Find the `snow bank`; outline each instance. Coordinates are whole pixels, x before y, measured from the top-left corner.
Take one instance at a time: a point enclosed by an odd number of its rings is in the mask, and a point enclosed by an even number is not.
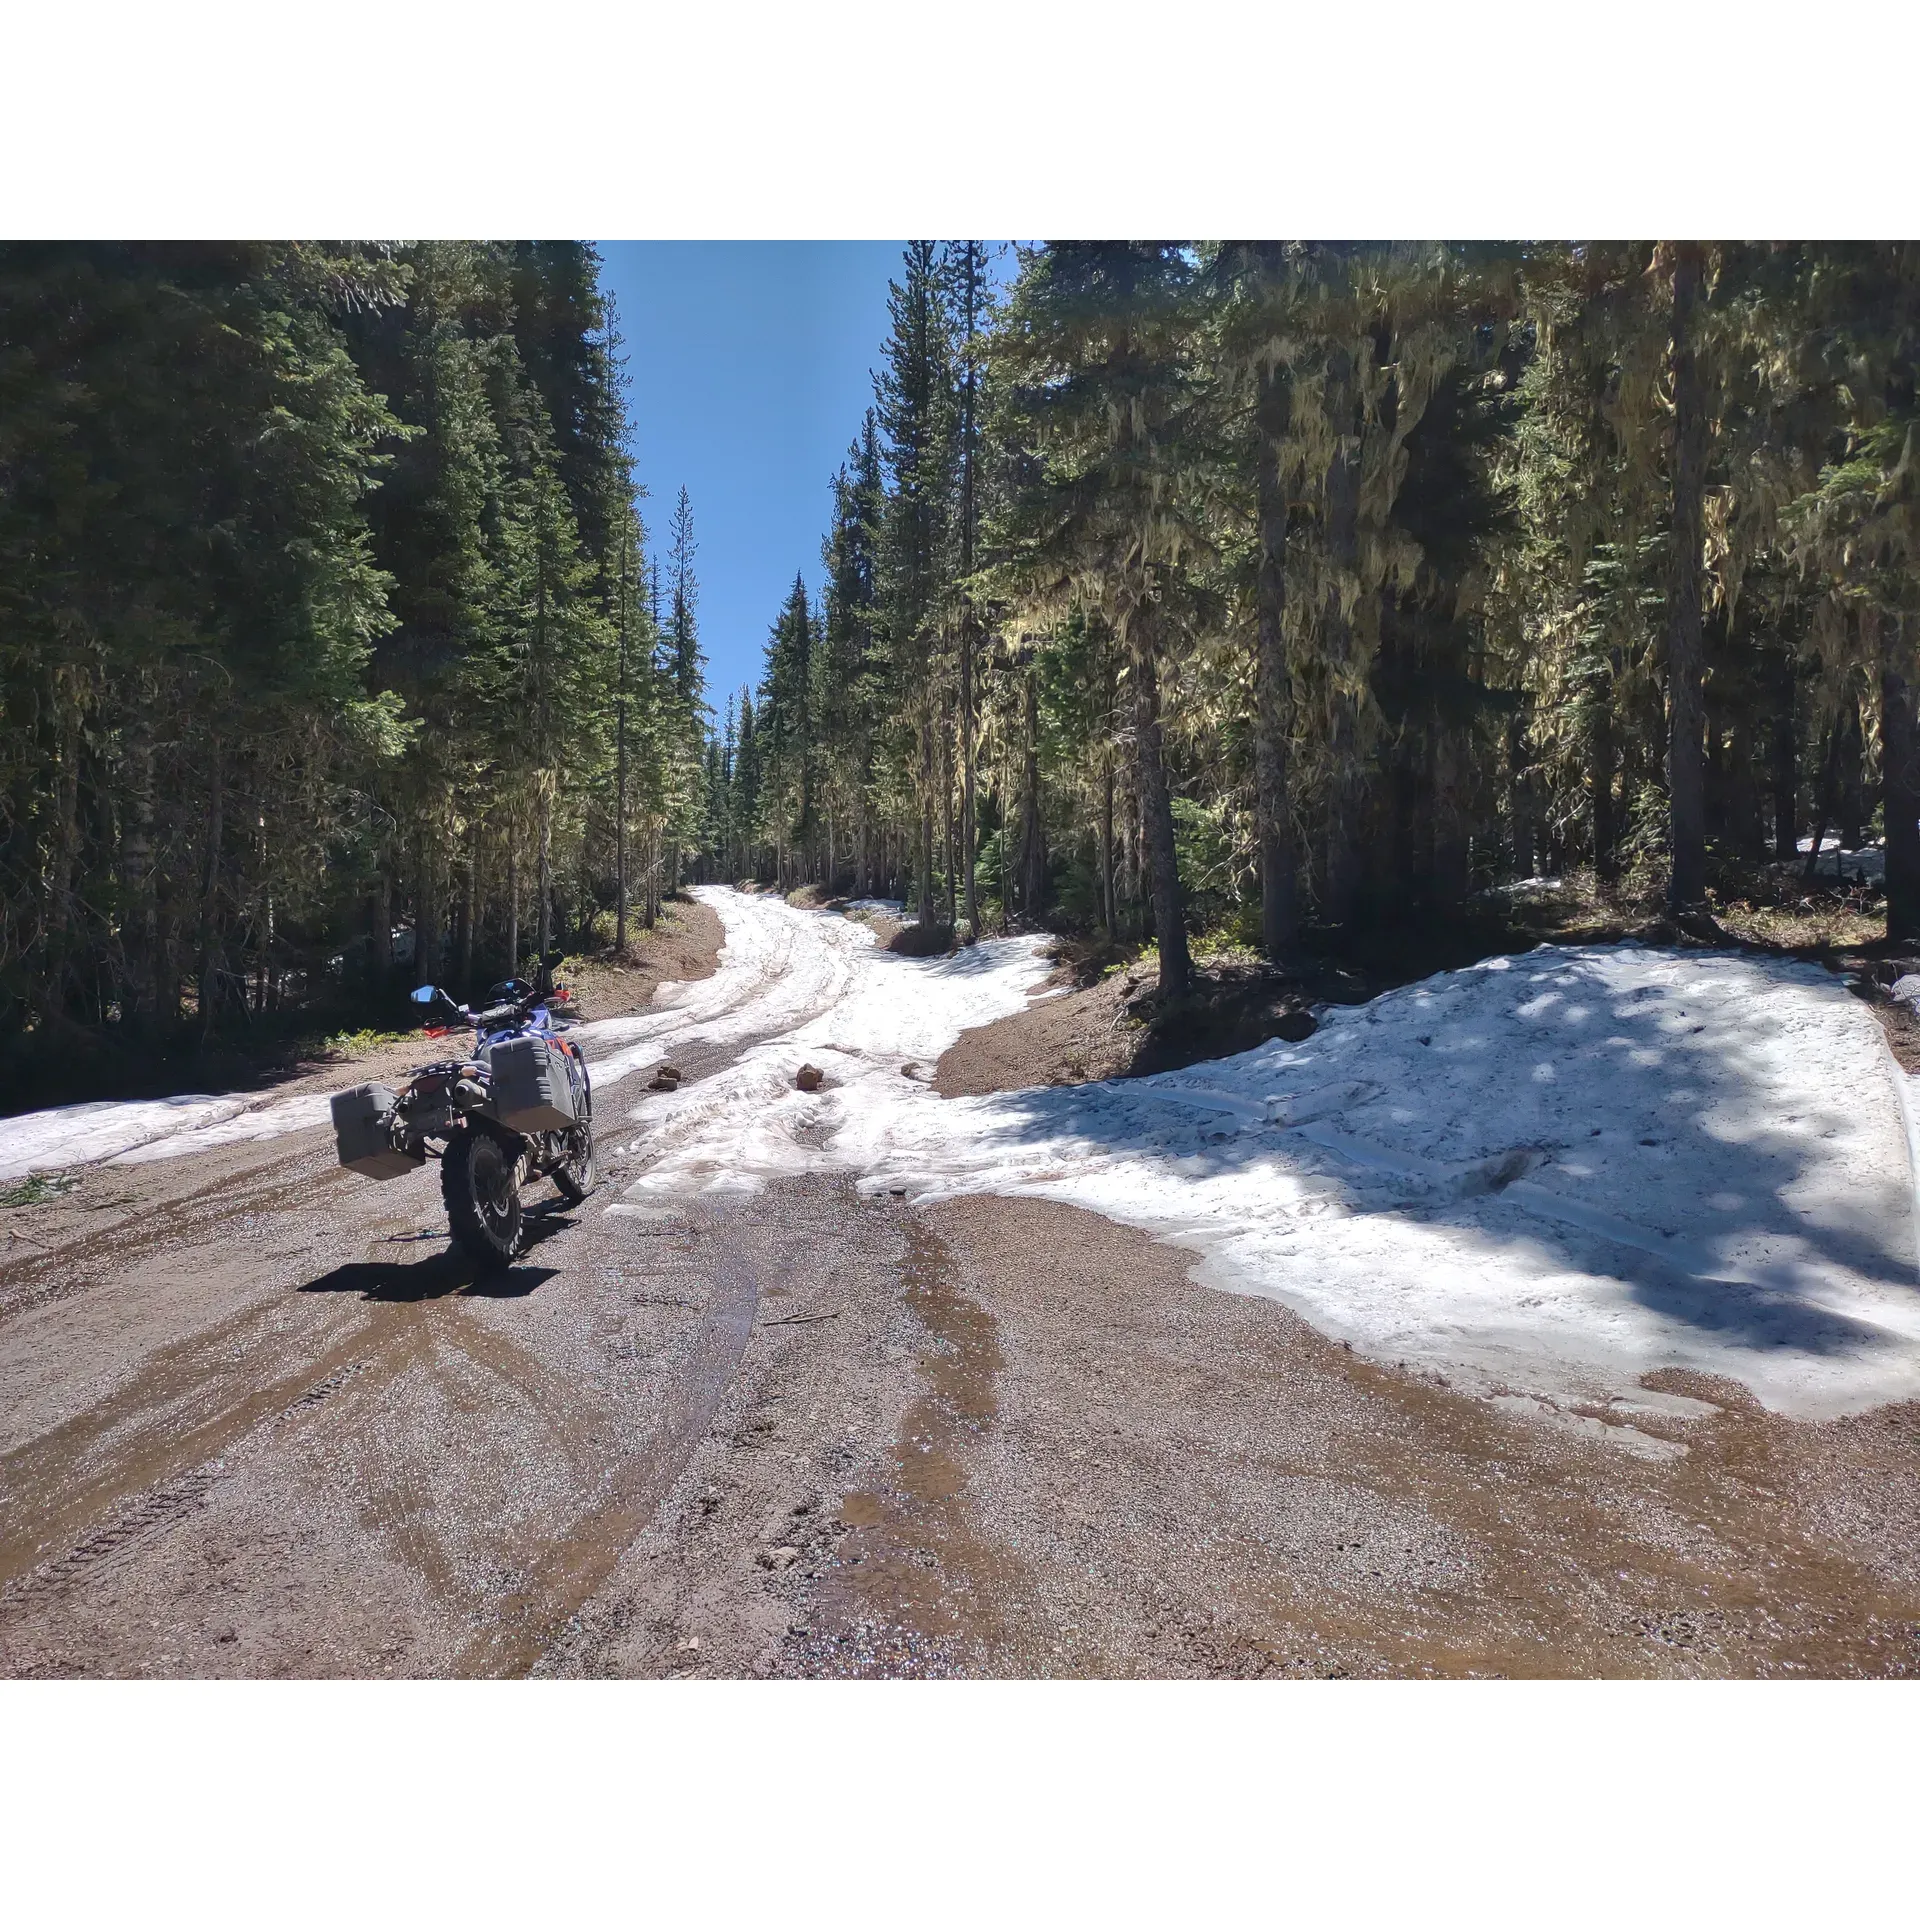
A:
[[[1150,1079],[899,1109],[859,1146],[874,1159],[870,1185],[905,1184],[924,1198],[969,1192],[1026,1193],[1073,1202],[1203,1251],[1202,1278],[1232,1289],[1270,1294],[1367,1354],[1562,1398],[1609,1397],[1654,1368],[1678,1366],[1735,1377],[1774,1410],[1824,1417],[1920,1393],[1920,1295],[1905,1085],[1871,1013],[1822,970],[1793,962],[1618,947],[1498,958],[1329,1015],[1316,1036]]]
[[[106,1159],[165,1138],[226,1121],[244,1110],[245,1101],[235,1096],[181,1095],[163,1099],[127,1102],[93,1102],[0,1120],[0,1179],[17,1179],[33,1171],[52,1171]]]
[[[843,977],[838,996],[810,1019],[752,1045],[733,1068],[640,1109],[647,1169],[634,1198],[751,1190],[780,1175],[838,1166],[925,1200],[968,1193],[1035,1195],[1083,1206],[1202,1252],[1202,1280],[1279,1299],[1367,1355],[1564,1401],[1630,1396],[1641,1374],[1671,1365],[1735,1377],[1777,1410],[1822,1417],[1920,1393],[1920,1319],[1913,1176],[1900,1077],[1871,1014],[1823,970],[1791,962],[1632,948],[1554,949],[1489,961],[1329,1015],[1316,1036],[1149,1079],[943,1102],[900,1065],[931,1061],[961,1029],[1022,1006],[1045,970],[1033,942],[989,942],[939,961],[906,962],[872,948],[860,930],[769,901],[717,892],[706,896],[727,921],[729,954],[785,941],[800,978]],[[737,1038],[763,1017],[751,996],[711,1021]],[[798,1094],[792,1074],[808,1058],[831,1076],[823,1094]]]
[[[1870,883],[1885,880],[1885,843],[1873,843],[1854,849],[1843,848],[1837,835],[1822,837],[1816,879],[1840,878],[1848,882],[1858,878]],[[1774,862],[1775,866],[1783,871],[1804,868],[1805,858],[1813,849],[1811,835],[1802,835],[1797,844],[1800,857],[1797,861]]]
[[[322,1093],[281,1099],[242,1113],[229,1120],[218,1121],[184,1133],[176,1133],[115,1156],[115,1164],[138,1164],[173,1158],[228,1144],[273,1138],[289,1132],[330,1124],[330,1095]]]
[[[192,1095],[142,1101],[88,1103],[0,1120],[0,1180],[17,1179],[33,1171],[50,1172],[93,1163],[142,1164],[330,1123],[329,1095],[319,1094],[268,1100],[231,1095]]]

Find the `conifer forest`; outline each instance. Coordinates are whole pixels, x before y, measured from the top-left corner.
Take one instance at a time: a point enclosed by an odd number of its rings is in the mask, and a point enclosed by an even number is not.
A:
[[[1042,925],[1156,947],[1162,995],[1183,994],[1204,942],[1237,941],[1275,960],[1435,939],[1493,887],[1561,875],[1711,939],[1729,898],[1820,883],[1818,848],[1884,841],[1886,938],[1920,938],[1920,435],[1920,245],[1054,242],[1002,258],[984,242],[911,242],[899,266],[869,409],[823,494],[824,590],[797,571],[754,688],[708,692],[698,630],[696,503],[641,501],[633,477],[617,324],[584,244],[6,245],[0,264],[0,1046],[188,1044],[305,1006],[383,1005],[427,978],[472,991],[550,948],[623,948],[686,880],[727,878],[905,900],[934,937]]]

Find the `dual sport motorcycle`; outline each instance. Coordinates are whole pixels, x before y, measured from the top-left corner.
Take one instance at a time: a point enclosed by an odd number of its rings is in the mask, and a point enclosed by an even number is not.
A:
[[[442,1002],[458,1022],[426,1029],[427,1038],[472,1031],[475,1043],[467,1060],[444,1060],[419,1068],[399,1090],[372,1083],[334,1095],[331,1105],[340,1165],[373,1179],[397,1178],[437,1158],[451,1239],[480,1264],[497,1270],[508,1267],[525,1246],[526,1222],[521,1200],[522,1186],[548,1175],[568,1202],[584,1201],[595,1183],[591,1084],[585,1060],[568,1033],[578,1024],[567,988],[555,988],[544,971],[540,984],[509,980],[491,989],[492,1004],[477,1013],[433,986],[418,988],[411,997],[423,1007]]]

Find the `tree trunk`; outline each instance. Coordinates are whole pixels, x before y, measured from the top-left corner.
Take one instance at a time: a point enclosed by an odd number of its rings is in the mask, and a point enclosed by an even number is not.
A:
[[[961,817],[960,822],[960,854],[963,914],[971,936],[978,932],[975,868],[977,857],[977,821],[975,771],[974,661],[975,623],[970,603],[963,609],[960,642]]]
[[[65,696],[59,734],[56,815],[48,893],[48,915],[43,978],[48,1006],[65,1011],[69,997],[67,976],[75,923],[73,877],[79,854],[78,802],[82,696],[74,677],[63,674],[56,677],[56,684]]]
[[[150,722],[143,716],[135,719],[127,738],[126,803],[120,862],[123,903],[121,916],[122,1016],[130,1032],[144,1027],[158,1012],[157,949],[157,908],[152,840],[154,809],[154,749]]]
[[[223,744],[217,735],[212,742],[211,797],[209,816],[206,877],[201,909],[200,970],[201,1026],[203,1043],[212,1030],[217,1000],[222,989],[225,958],[219,924],[220,883],[223,852],[225,794]]]
[[[1797,852],[1797,774],[1798,738],[1795,713],[1797,681],[1792,650],[1787,651],[1776,685],[1776,701],[1772,724],[1771,750],[1775,853],[1777,860],[1791,860]]]
[[[415,986],[431,985],[438,965],[439,940],[438,901],[429,835],[423,831],[416,846],[415,923]]]
[[[1464,903],[1471,888],[1471,837],[1467,821],[1462,763],[1462,741],[1459,729],[1443,722],[1436,725],[1432,756],[1433,866],[1433,897],[1442,910],[1456,909]]]
[[[928,700],[921,727],[920,810],[916,879],[918,923],[923,926],[932,926],[936,919],[933,891],[933,796],[934,764],[931,704]]]
[[[1837,836],[1842,850],[1858,849],[1865,838],[1865,817],[1868,811],[1866,791],[1866,750],[1858,692],[1851,697],[1840,739],[1840,753],[1836,768]],[[1866,659],[1874,658],[1871,645],[1862,650]]]
[[[1038,749],[1039,717],[1037,668],[1030,666],[1026,672],[1023,705],[1024,740],[1020,893],[1023,913],[1029,921],[1037,921],[1044,911],[1047,868]]]
[[[1136,689],[1136,731],[1141,780],[1142,824],[1150,867],[1155,929],[1159,948],[1159,988],[1163,1001],[1182,999],[1191,989],[1191,965],[1180,887],[1171,799],[1163,758],[1156,657],[1151,635],[1138,632],[1147,617],[1136,614],[1135,647]]]
[[[1526,735],[1530,717],[1522,710],[1509,724],[1510,811],[1512,835],[1512,863],[1517,878],[1526,879],[1534,876],[1538,858],[1538,837],[1531,753]]]
[[[1122,866],[1123,892],[1129,904],[1128,916],[1143,939],[1151,936],[1151,903],[1144,873],[1145,861],[1144,803],[1137,736],[1125,781],[1126,813],[1122,834],[1123,861]],[[1138,705],[1138,692],[1136,688],[1136,717]]]
[[[1298,936],[1297,874],[1288,796],[1288,757],[1292,702],[1284,633],[1288,502],[1279,462],[1280,447],[1289,426],[1291,383],[1270,368],[1265,376],[1258,411],[1260,442],[1257,470],[1258,563],[1256,580],[1257,622],[1255,762],[1262,907],[1262,941],[1271,960],[1289,953]]]
[[[551,796],[548,784],[543,778],[540,787],[539,816],[537,931],[537,956],[533,978],[537,984],[545,973],[551,941]]]
[[[1616,756],[1612,707],[1612,683],[1610,672],[1602,696],[1596,704],[1590,734],[1590,802],[1594,865],[1598,879],[1610,883],[1618,877],[1618,825],[1613,792]]]
[[[942,731],[941,774],[942,814],[946,877],[946,914],[949,926],[957,921],[957,845],[954,807],[953,750],[953,718],[949,701]]]
[[[1362,774],[1359,758],[1359,693],[1354,685],[1353,624],[1346,593],[1357,586],[1359,504],[1361,461],[1355,414],[1353,355],[1343,350],[1331,356],[1326,385],[1328,418],[1338,441],[1325,481],[1324,539],[1330,575],[1329,596],[1322,609],[1321,645],[1330,681],[1330,708],[1325,908],[1328,919],[1341,925],[1352,922],[1358,903],[1360,869],[1359,846]]]
[[[1920,939],[1920,737],[1916,731],[1913,658],[1905,637],[1905,619],[1864,612],[1861,618],[1879,627],[1882,703],[1882,788],[1885,834],[1885,867],[1888,940],[1898,942]]]
[[[387,852],[383,849],[380,855],[370,913],[368,969],[369,984],[376,993],[383,993],[389,984],[392,965],[392,883],[387,861]]]
[[[478,822],[469,824],[465,863],[460,956],[460,988],[463,999],[471,1000],[474,990],[473,973],[475,926],[478,906],[477,885]]]
[[[1011,803],[1011,771],[1007,754],[1003,747],[1000,786],[1000,841],[1001,845],[1000,876],[1001,929],[1003,933],[1011,929],[1014,852],[1011,834],[1013,811]]]
[[[1833,818],[1842,727],[1837,715],[1830,726],[1821,779],[1817,794],[1807,860],[1803,876],[1803,885],[1811,886],[1815,880],[1820,852],[1827,828]]]
[[[518,978],[519,942],[519,914],[520,900],[517,861],[517,844],[510,838],[508,850],[507,888],[508,892],[507,945],[507,962],[506,973],[509,978]]]
[[[1698,243],[1679,243],[1674,254],[1670,363],[1673,389],[1672,512],[1666,616],[1666,653],[1669,718],[1669,834],[1671,854],[1669,905],[1676,914],[1705,912],[1705,778],[1702,601],[1704,503],[1708,418],[1695,337],[1701,290],[1701,249]]]
[[[615,952],[623,957],[628,952],[628,840],[626,795],[627,787],[627,759],[624,697],[618,718],[616,796],[616,885],[617,895]],[[624,650],[621,669],[624,675]]]
[[[1109,940],[1117,939],[1115,884],[1115,781],[1112,749],[1110,745],[1103,757],[1101,836],[1102,925]]]

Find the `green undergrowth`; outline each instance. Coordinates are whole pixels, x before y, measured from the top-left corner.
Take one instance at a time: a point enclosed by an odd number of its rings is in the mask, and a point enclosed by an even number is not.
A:
[[[33,1173],[22,1181],[0,1188],[0,1208],[18,1208],[45,1202],[75,1189],[79,1183],[79,1175],[65,1173],[47,1174]]]
[[[357,1059],[390,1044],[418,1036],[405,1031],[363,1028],[333,1034],[316,1043],[310,1057]]]

